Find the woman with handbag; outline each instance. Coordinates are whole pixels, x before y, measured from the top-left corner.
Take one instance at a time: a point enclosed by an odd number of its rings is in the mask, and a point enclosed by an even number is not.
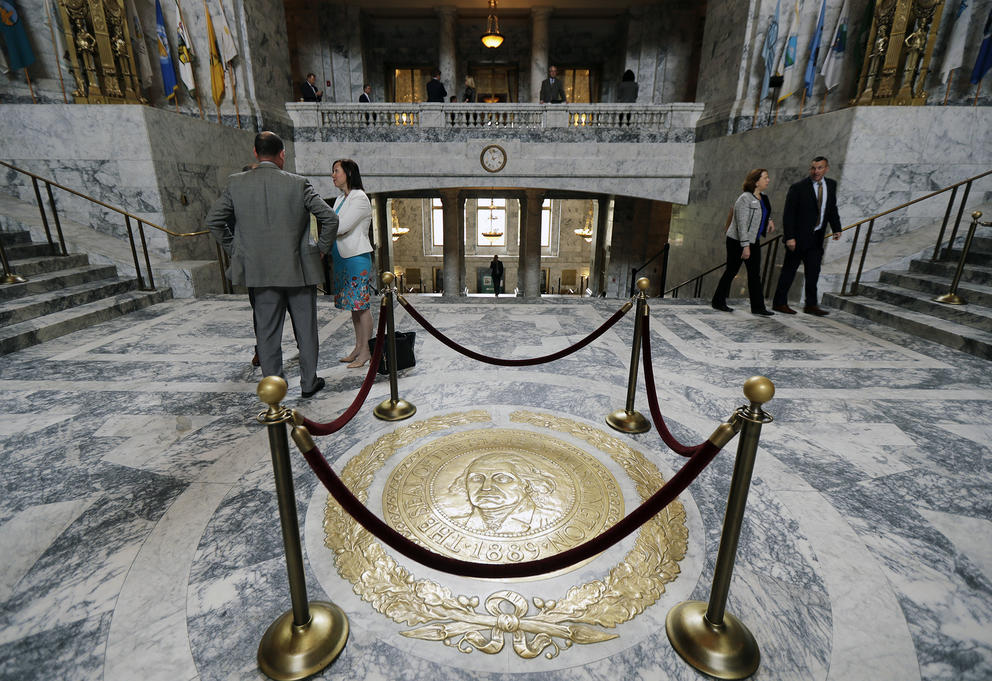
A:
[[[771,218],[770,202],[764,192],[771,181],[766,169],[759,168],[748,172],[742,187],[743,191],[735,203],[726,236],[727,265],[712,298],[712,308],[726,312],[732,312],[725,302],[733,280],[740,268],[742,260],[746,267],[748,292],[750,299],[751,313],[768,317],[774,314],[766,308],[760,281],[760,256],[759,241],[761,236],[774,230],[774,224]]]
[[[371,357],[368,343],[372,334],[373,322],[370,310],[370,280],[373,272],[371,254],[373,249],[368,237],[372,214],[370,201],[365,193],[357,164],[352,159],[341,159],[334,162],[332,168],[332,183],[343,193],[334,203],[333,207],[339,218],[337,238],[332,248],[333,266],[333,284],[336,308],[350,310],[355,331],[356,343],[353,351],[338,361],[349,363],[347,368],[361,368]]]

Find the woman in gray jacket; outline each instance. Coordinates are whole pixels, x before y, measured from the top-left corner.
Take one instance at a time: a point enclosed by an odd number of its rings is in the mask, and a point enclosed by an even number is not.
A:
[[[761,236],[774,230],[769,199],[763,193],[771,181],[766,169],[758,168],[748,173],[743,184],[743,192],[735,202],[729,227],[726,236],[727,266],[718,284],[712,300],[712,308],[722,311],[733,312],[725,303],[733,280],[738,272],[743,260],[747,273],[747,283],[752,314],[771,317],[774,313],[766,309],[760,281],[760,256],[759,241]]]

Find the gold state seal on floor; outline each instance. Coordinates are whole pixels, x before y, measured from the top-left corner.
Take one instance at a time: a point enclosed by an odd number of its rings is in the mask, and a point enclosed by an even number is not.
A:
[[[509,420],[530,428],[493,428],[488,412],[480,410],[430,418],[400,428],[379,438],[346,464],[341,478],[365,502],[372,479],[399,449],[408,449],[422,439],[457,428],[459,432],[433,437],[404,457],[391,471],[381,499],[387,522],[402,534],[440,554],[477,562],[502,563],[532,560],[551,555],[588,541],[623,517],[624,505],[618,480],[598,458],[610,457],[630,478],[643,501],[665,483],[661,473],[644,456],[615,437],[588,425],[546,414],[515,411]],[[481,595],[456,595],[440,583],[415,577],[386,553],[382,546],[329,499],[325,519],[326,546],[334,551],[338,572],[354,585],[355,593],[394,621],[415,627],[401,633],[412,638],[441,641],[463,652],[499,653],[509,637],[517,656],[552,658],[575,643],[590,644],[618,637],[610,629],[637,616],[664,592],[666,584],[676,578],[688,544],[684,509],[677,500],[642,527],[631,551],[602,578],[572,587],[561,597],[528,597],[508,588]],[[566,434],[572,443],[553,434]]]

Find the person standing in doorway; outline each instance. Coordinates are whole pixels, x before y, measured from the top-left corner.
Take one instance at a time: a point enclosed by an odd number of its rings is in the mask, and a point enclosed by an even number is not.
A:
[[[499,259],[498,255],[494,255],[490,265],[490,271],[493,284],[494,292],[497,297],[503,292],[504,265]]]
[[[557,104],[566,102],[565,90],[562,81],[558,77],[558,70],[555,65],[551,65],[548,72],[549,77],[542,82],[539,97],[540,103],[548,103]]]

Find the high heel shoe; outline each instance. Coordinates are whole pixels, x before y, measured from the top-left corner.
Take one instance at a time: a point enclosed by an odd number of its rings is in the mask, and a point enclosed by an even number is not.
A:
[[[347,365],[347,368],[360,368],[370,361],[371,357],[367,357],[363,359],[356,359],[351,363]]]
[[[357,356],[357,350],[347,356],[339,358],[338,361],[343,363],[356,361],[355,360]]]

